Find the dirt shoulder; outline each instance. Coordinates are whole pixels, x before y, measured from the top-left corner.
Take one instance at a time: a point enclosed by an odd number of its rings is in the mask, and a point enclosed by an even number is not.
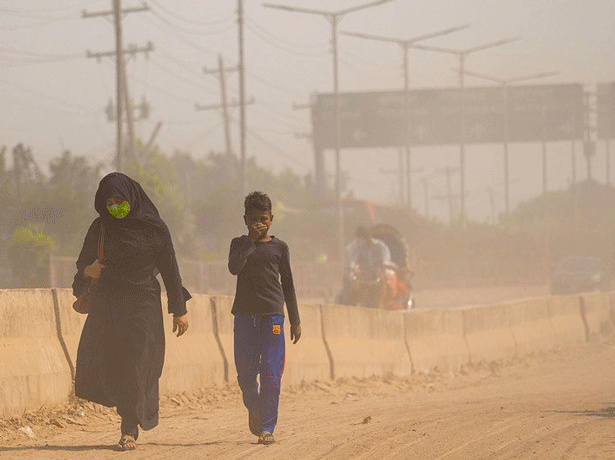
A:
[[[129,454],[133,459],[199,458],[234,459],[244,458],[409,459],[615,459],[615,439],[612,434],[615,427],[615,341],[608,340],[571,350],[561,350],[529,357],[509,363],[487,363],[467,367],[458,375],[415,375],[409,378],[348,379],[335,382],[317,382],[295,388],[283,388],[276,444],[268,447],[258,445],[247,429],[247,415],[236,386],[206,389],[197,394],[161,398],[161,423],[156,429],[141,434],[138,450]],[[86,454],[88,459],[104,459],[118,455],[109,448],[119,437],[119,420],[113,410],[75,400],[63,408],[42,410],[9,420],[0,420],[0,459],[77,459]]]

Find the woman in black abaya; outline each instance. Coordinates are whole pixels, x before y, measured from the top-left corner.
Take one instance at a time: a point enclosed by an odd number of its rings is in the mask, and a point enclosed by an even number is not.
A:
[[[85,292],[93,279],[97,280],[90,295],[91,307],[82,332],[76,362],[75,392],[77,396],[106,406],[116,406],[121,419],[121,437],[116,449],[131,450],[135,448],[139,425],[144,430],[153,429],[158,423],[158,384],[164,361],[165,342],[160,292],[160,285],[155,277],[159,271],[166,287],[168,302],[168,312],[173,314],[173,331],[181,335],[187,330],[186,302],[190,297],[188,291],[183,288],[169,231],[154,205],[137,182],[122,173],[111,173],[101,180],[95,198],[95,208],[99,215],[90,226],[77,262],[77,272],[72,286],[75,297]],[[97,249],[101,224],[104,228],[103,261],[97,260]]]

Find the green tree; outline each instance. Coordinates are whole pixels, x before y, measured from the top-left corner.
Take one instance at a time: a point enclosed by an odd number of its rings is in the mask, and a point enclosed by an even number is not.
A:
[[[54,241],[48,236],[31,226],[26,228],[18,228],[14,231],[9,248],[9,259],[12,268],[15,287],[22,288],[31,288],[48,286],[48,263],[50,251],[54,245]]]
[[[86,157],[73,155],[70,151],[64,151],[62,155],[51,160],[49,165],[50,176],[43,187],[31,190],[24,194],[20,208],[20,214],[13,224],[22,226],[35,225],[41,228],[56,241],[56,251],[65,255],[76,255],[80,248],[86,231],[96,214],[94,208],[94,198],[100,177],[101,165],[91,165]]]

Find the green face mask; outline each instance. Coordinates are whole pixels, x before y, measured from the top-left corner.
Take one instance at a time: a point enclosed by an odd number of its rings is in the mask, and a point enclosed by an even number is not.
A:
[[[127,202],[120,202],[122,203],[112,205],[107,207],[109,212],[114,218],[119,219],[125,218],[129,214],[130,210],[129,206]]]

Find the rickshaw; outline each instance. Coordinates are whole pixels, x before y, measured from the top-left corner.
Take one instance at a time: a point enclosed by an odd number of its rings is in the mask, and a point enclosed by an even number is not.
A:
[[[339,298],[341,304],[375,307],[390,310],[408,310],[414,308],[414,302],[410,280],[413,274],[408,261],[408,247],[400,233],[390,225],[384,224],[377,224],[370,228],[372,238],[380,240],[389,248],[392,264],[383,268],[382,274],[377,279],[367,280],[362,279],[358,270],[351,268],[345,273],[344,288]]]

